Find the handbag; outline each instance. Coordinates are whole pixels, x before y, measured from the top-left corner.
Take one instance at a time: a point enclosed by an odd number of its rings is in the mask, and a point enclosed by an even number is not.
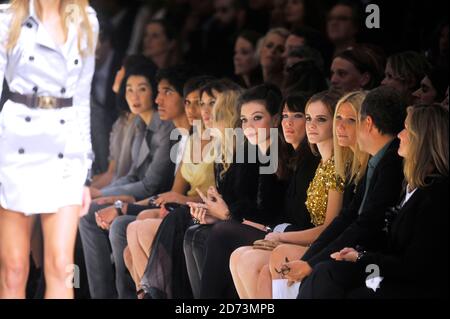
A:
[[[274,250],[280,243],[281,242],[268,240],[264,239],[260,239],[262,240],[256,240],[253,244],[253,249],[258,249],[270,251]]]

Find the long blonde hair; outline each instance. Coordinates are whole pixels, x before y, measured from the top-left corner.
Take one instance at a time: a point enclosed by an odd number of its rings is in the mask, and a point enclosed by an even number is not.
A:
[[[345,181],[349,183],[353,182],[357,184],[363,176],[366,170],[369,157],[369,154],[360,149],[358,143],[355,144],[355,153],[348,147],[343,147],[338,144],[336,129],[336,120],[337,114],[340,108],[344,103],[348,103],[355,113],[357,127],[359,124],[359,117],[358,115],[362,104],[367,94],[366,92],[360,91],[356,91],[345,95],[338,101],[334,115],[333,122],[333,138],[334,150],[335,168],[338,175]]]
[[[78,48],[81,55],[85,55],[90,53],[93,54],[95,49],[94,46],[95,38],[94,31],[88,16],[87,9],[89,5],[89,0],[61,0],[59,11],[62,21],[63,22],[68,20],[75,21],[79,17],[81,22],[78,30],[82,30],[78,34]],[[28,16],[30,11],[30,0],[11,0],[11,9],[13,13],[13,17],[11,22],[9,36],[7,46],[7,50],[10,51],[15,47],[19,38],[22,24]],[[35,2],[36,13],[39,19],[42,19],[42,9],[38,0],[31,0]],[[81,50],[81,43],[84,36],[87,41],[87,50]],[[66,38],[67,37],[68,29],[66,23],[62,23],[63,30]],[[73,6],[81,9],[79,10],[70,10],[68,6]]]
[[[239,115],[237,110],[238,100],[240,94],[240,90],[227,90],[218,95],[212,111],[213,119],[213,127],[219,126],[216,124],[220,122],[220,135],[222,139],[220,144],[221,152],[221,162],[223,166],[223,169],[220,174],[222,178],[231,165],[230,160],[234,161],[234,154],[236,146],[236,141],[233,133],[238,123]]]
[[[407,112],[406,125],[408,128],[409,145],[407,154],[404,160],[404,172],[405,178],[410,188],[413,189],[427,186],[426,178],[434,174],[436,174],[448,177],[449,167],[449,113],[441,104],[432,104],[430,105],[420,105],[408,107]]]

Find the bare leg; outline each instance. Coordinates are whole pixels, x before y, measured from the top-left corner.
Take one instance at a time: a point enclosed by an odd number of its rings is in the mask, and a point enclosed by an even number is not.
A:
[[[237,266],[238,274],[240,278],[247,295],[251,299],[255,299],[257,295],[257,287],[259,275],[262,268],[269,263],[271,252],[266,250],[252,249],[247,251],[241,256],[239,264]]]
[[[46,286],[45,299],[68,299],[74,297],[74,291],[72,285],[73,276],[78,276],[74,267],[74,252],[76,236],[79,218],[80,206],[69,206],[59,209],[58,213],[50,214],[41,214],[41,218],[44,241],[44,270]]]
[[[269,269],[271,274],[270,287],[270,298],[272,298],[272,290],[271,283],[272,285],[272,280],[277,279],[282,279],[281,275],[275,270],[280,270],[282,264],[286,263],[286,257],[290,261],[296,260],[301,258],[308,248],[303,246],[298,245],[288,244],[284,244],[276,247],[272,253],[270,258]]]
[[[138,220],[130,224],[127,229],[127,237],[128,247],[131,257],[133,270],[132,272],[136,278],[133,277],[138,287],[147,265],[150,254],[150,250],[155,235],[162,221],[161,219],[147,219],[143,220]]]
[[[29,269],[30,241],[32,226],[32,218],[28,217],[23,214],[6,210],[0,207],[0,298],[25,298],[26,283],[28,275]]]
[[[241,279],[238,273],[237,268],[238,264],[241,262],[241,258],[244,253],[252,249],[254,249],[250,246],[244,246],[237,249],[231,254],[230,259],[230,271],[232,275],[233,281],[237,291],[240,298],[241,299],[248,299],[249,297],[244,287]]]
[[[159,218],[159,215],[160,209],[147,209],[149,210],[145,210],[139,213],[136,219],[138,220],[142,220],[152,218]]]
[[[262,268],[259,274],[257,285],[257,291],[256,298],[259,299],[270,299],[272,296],[272,279],[269,267],[269,264],[265,264]]]

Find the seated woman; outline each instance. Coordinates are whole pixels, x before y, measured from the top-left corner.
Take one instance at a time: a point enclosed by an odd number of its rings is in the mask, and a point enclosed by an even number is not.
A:
[[[184,87],[185,109],[189,124],[193,126],[193,133],[190,137],[185,148],[182,162],[179,169],[176,174],[171,191],[159,195],[152,201],[151,205],[131,205],[127,205],[127,209],[141,210],[136,221],[132,222],[127,228],[127,240],[128,246],[124,251],[124,261],[131,275],[139,290],[139,283],[146,267],[150,251],[154,236],[164,216],[168,213],[168,209],[181,205],[185,205],[188,201],[201,201],[200,197],[196,194],[196,188],[206,191],[210,186],[214,185],[213,161],[210,157],[203,160],[195,157],[194,151],[199,146],[202,153],[208,154],[208,141],[201,139],[203,124],[201,120],[199,94],[201,88],[215,80],[208,76],[201,76],[190,79]],[[153,206],[161,208],[146,209]],[[196,146],[194,141],[199,142]],[[145,204],[145,201],[139,203]]]
[[[286,40],[289,35],[289,31],[283,28],[273,28],[268,31],[264,37],[259,52],[259,62],[262,69],[263,79],[265,83],[272,83],[281,88],[283,81],[283,71],[284,67],[282,53],[283,55]]]
[[[281,122],[280,126],[283,134],[281,134],[280,160],[277,173],[281,178],[287,177],[285,182],[289,183],[283,203],[280,203],[280,208],[283,209],[282,220],[284,224],[277,225],[273,230],[278,232],[307,229],[313,227],[310,221],[310,217],[305,205],[306,193],[309,184],[313,178],[320,160],[318,157],[314,156],[307,142],[305,126],[305,106],[308,100],[308,96],[299,94],[288,96],[282,104],[284,106],[280,113]],[[230,269],[236,289],[241,299],[256,298],[256,283],[262,266],[268,263],[269,252],[258,250],[253,250],[252,246],[244,246],[235,250],[230,257]]]
[[[440,103],[445,97],[446,90],[449,84],[448,75],[448,69],[438,68],[434,67],[425,73],[425,77],[421,80],[419,89],[416,90],[413,94],[419,104],[427,104]]]
[[[185,230],[193,224],[189,208],[181,207],[165,217],[160,225],[154,238],[148,263],[140,283],[141,287],[145,292],[145,296],[157,299],[162,298],[191,298],[192,294],[186,270],[182,247]],[[227,81],[220,80],[201,88],[201,110],[203,122],[222,132],[227,128],[232,127],[236,121],[235,105],[241,89],[236,85]],[[221,154],[228,154],[229,150],[233,156],[232,143],[228,143],[229,147],[219,138],[214,138],[211,144],[214,148],[215,152],[213,156],[216,162],[223,162],[230,167],[230,163],[225,162]],[[238,195],[245,199],[250,188],[251,179],[247,179],[245,183],[238,187]],[[247,171],[241,172],[252,173],[257,169],[247,165]],[[217,182],[218,177],[215,162],[214,169]],[[210,106],[214,106],[212,114]],[[216,153],[220,148],[221,152]]]
[[[243,93],[239,100],[239,111],[244,135],[253,149],[257,149],[259,155],[263,154],[270,157],[269,167],[265,165],[259,156],[257,162],[259,168],[256,175],[247,177],[237,174],[240,164],[232,165],[224,178],[219,181],[219,192],[215,188],[208,193],[215,201],[204,197],[205,206],[192,205],[194,217],[199,220],[201,224],[212,224],[201,228],[205,243],[202,247],[192,242],[198,234],[188,235],[194,230],[190,229],[186,232],[184,248],[186,260],[201,260],[195,264],[188,262],[188,266],[191,283],[194,287],[198,287],[198,297],[203,298],[232,298],[236,296],[228,266],[230,255],[237,247],[250,244],[254,241],[263,238],[267,232],[267,225],[277,225],[279,218],[279,206],[285,196],[286,184],[278,175],[276,171],[276,165],[271,165],[280,162],[278,151],[278,134],[272,134],[279,121],[279,111],[282,99],[280,90],[274,84],[264,84],[250,89]],[[233,200],[236,184],[249,183],[244,178],[251,178],[251,187],[255,197],[239,199],[240,201]],[[271,166],[274,170],[264,171]],[[192,278],[192,274],[197,274],[196,278]]]
[[[403,52],[397,53],[388,57],[385,69],[385,76],[381,83],[383,85],[391,87],[398,91],[409,105],[418,102],[416,97],[412,94],[420,87],[420,82],[430,69],[430,65],[425,56],[422,54],[412,51],[407,51]]]
[[[273,263],[271,269],[279,269],[278,264],[284,262],[286,257],[290,259],[300,255],[310,243],[309,241],[320,234],[322,227],[316,224],[310,226],[308,230],[294,232],[290,231],[279,232],[275,227],[275,232],[267,235],[266,239],[282,243],[290,243],[286,245],[279,245],[274,252],[252,249],[252,247],[241,247],[234,252],[230,261],[230,267],[233,272],[233,279],[240,292],[241,298],[269,298],[272,293],[272,278],[269,271],[269,262]],[[334,119],[334,148],[336,172],[338,176],[337,181],[345,180],[347,185],[344,198],[344,205],[350,202],[354,187],[364,173],[367,163],[368,155],[359,150],[356,141],[356,125],[357,114],[365,96],[364,92],[354,92],[343,97],[337,104]],[[328,202],[321,206],[325,214],[325,223],[329,222],[329,212],[334,213],[334,209],[339,209],[335,214],[341,209],[330,206],[331,199],[328,195]],[[311,202],[312,194],[309,190],[307,202]],[[283,127],[286,131],[287,122],[283,122]],[[279,275],[274,272],[274,276],[277,280]],[[292,245],[297,243],[303,246]],[[310,204],[307,209],[312,209]],[[333,175],[325,177],[329,179]],[[306,197],[306,191],[302,197]],[[326,196],[321,198],[327,200]],[[317,182],[318,174],[315,178]],[[314,223],[314,218],[310,221]]]
[[[131,112],[128,107],[117,107],[119,116],[113,125],[110,135],[110,152],[107,172],[93,176],[91,185],[93,188],[100,189],[108,185],[118,178],[126,175],[130,171],[132,160],[132,146],[136,138],[142,138],[145,133],[141,130],[145,128],[137,124],[139,123],[136,119],[136,115]],[[117,73],[115,77],[112,89],[115,94],[119,95],[119,90],[127,69],[137,66],[152,64],[150,60],[140,55],[131,55],[126,57],[121,68]],[[121,103],[119,98],[115,103]]]
[[[241,32],[236,39],[234,50],[234,73],[237,79],[237,83],[241,84],[244,88],[249,88],[262,83],[262,70],[256,54],[258,43],[261,36],[258,32],[247,30]]]
[[[373,251],[367,252],[361,247],[345,248],[331,255],[334,260],[318,263],[310,276],[302,282],[298,298],[444,298],[449,296],[448,278],[448,259],[449,185],[448,181],[449,161],[449,113],[440,104],[409,106],[404,130],[399,133],[400,143],[398,154],[404,158],[404,172],[407,185],[404,193],[399,200],[399,205],[386,214],[387,248],[383,251]],[[370,265],[375,266],[379,276],[368,282],[366,268]],[[289,280],[295,280],[296,274],[293,272],[286,275]]]

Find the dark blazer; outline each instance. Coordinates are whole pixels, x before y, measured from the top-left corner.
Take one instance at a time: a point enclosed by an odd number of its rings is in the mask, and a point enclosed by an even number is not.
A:
[[[101,190],[103,196],[131,195],[139,200],[170,190],[174,177],[174,164],[171,160],[170,156],[172,144],[170,140],[170,134],[175,127],[171,121],[164,121],[160,119],[158,112],[154,112],[152,119],[147,128],[139,149],[134,150],[133,162],[128,175],[118,179],[108,186]]]
[[[384,252],[367,253],[360,261],[364,264],[377,264],[380,268],[380,274],[391,288],[408,288],[403,290],[408,291],[408,295],[420,297],[448,297],[449,289],[448,283],[449,257],[448,231],[449,215],[449,184],[448,177],[436,177],[429,180],[429,186],[417,189],[408,201],[398,212],[388,236],[388,245]]]
[[[291,225],[287,227],[285,231],[296,231],[308,229],[315,226],[311,223],[311,217],[306,207],[307,190],[311,181],[314,178],[316,170],[320,162],[320,157],[313,155],[308,143],[304,143],[301,147],[303,147],[303,152],[291,179],[285,197],[285,208],[284,212],[285,214],[284,219],[279,222],[286,223],[290,223]]]
[[[384,225],[385,212],[391,207],[395,205],[401,193],[404,176],[403,177],[402,159],[397,153],[399,143],[398,139],[394,139],[389,146],[373,172],[366,199],[363,209],[360,215],[358,213],[365,191],[366,183],[360,183],[357,188],[356,193],[351,203],[348,207],[344,207],[342,211],[322,233],[319,237],[312,245],[301,259],[308,262],[312,267],[322,261],[331,259],[329,255],[346,247],[353,247],[359,244],[369,249],[374,248],[378,249],[383,248],[383,243],[385,243],[385,234],[382,230]]]

